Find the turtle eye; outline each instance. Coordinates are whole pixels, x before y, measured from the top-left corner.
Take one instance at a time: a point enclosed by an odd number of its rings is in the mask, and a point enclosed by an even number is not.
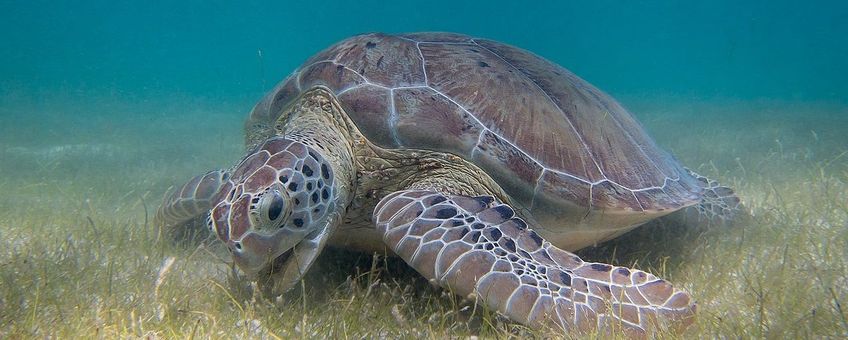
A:
[[[275,221],[281,216],[284,206],[284,199],[280,196],[278,192],[274,192],[270,201],[268,209],[268,217],[271,222]]]
[[[263,225],[270,227],[278,227],[283,225],[286,216],[287,206],[287,197],[283,194],[279,188],[273,188],[261,196],[258,206],[258,214]]]

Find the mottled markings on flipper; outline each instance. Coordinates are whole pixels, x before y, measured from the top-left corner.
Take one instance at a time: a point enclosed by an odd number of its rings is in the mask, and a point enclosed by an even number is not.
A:
[[[506,249],[512,252],[516,252],[516,247],[515,242],[511,239],[506,239],[506,240],[503,245]]]
[[[483,67],[483,68],[490,67],[489,64],[483,61],[479,61],[478,64],[478,66]]]
[[[293,220],[293,223],[296,227],[301,228],[304,224],[304,223],[303,219],[298,218]]]
[[[313,192],[311,196],[311,199],[313,203],[318,203],[319,199],[318,194],[317,192]]]
[[[536,232],[531,230],[529,233],[528,232],[530,238],[533,239],[536,244],[541,247],[543,242],[543,240]]]
[[[585,279],[581,278],[576,278],[572,280],[572,285],[575,290],[579,292],[585,293],[589,293],[587,281]]]
[[[304,164],[302,169],[302,173],[306,176],[311,178],[314,173],[313,170],[307,165]]]
[[[291,191],[297,191],[298,188],[298,184],[296,182],[292,182],[288,185],[288,189]]]
[[[322,195],[321,193],[322,199],[324,199],[325,200],[329,198],[329,192],[326,187],[322,191]]]
[[[374,42],[370,41],[366,43],[366,48],[368,49],[372,49],[376,47],[378,45]]]
[[[610,265],[598,263],[593,263],[592,265],[591,263],[591,268],[594,270],[602,272],[606,272],[610,271],[612,267]]]
[[[673,287],[667,281],[660,279],[641,285],[639,289],[646,299],[652,303],[660,305],[664,302],[668,296],[670,296],[673,291]]]
[[[501,238],[502,234],[500,230],[496,228],[491,228],[489,232],[490,238],[491,241],[494,242],[498,241]]]
[[[420,220],[430,220],[449,204],[453,205],[459,214],[442,212],[438,229],[453,230],[448,237],[437,242],[418,240],[414,243],[426,244],[428,251],[436,250],[430,246],[453,244],[457,237],[463,241],[454,243],[469,247],[467,257],[456,257],[454,269],[442,283],[465,285],[461,294],[472,292],[482,293],[484,302],[520,322],[529,322],[531,326],[553,315],[561,326],[585,331],[614,322],[624,323],[629,327],[646,326],[642,319],[634,318],[633,310],[639,312],[639,318],[644,318],[645,314],[638,310],[643,304],[621,288],[640,278],[641,273],[600,263],[585,263],[574,255],[559,249],[547,242],[516,215],[516,210],[500,208],[505,204],[494,199],[494,204],[481,202],[466,196],[446,196],[444,200],[438,193],[419,191],[400,194],[413,199],[403,202],[402,206],[418,205],[416,212],[425,211]],[[687,314],[670,308],[684,308],[689,305],[685,292],[675,299],[668,297],[666,284],[649,275],[646,279],[652,283],[643,287],[631,287],[647,300],[664,298],[662,307],[674,314]],[[387,227],[386,240],[392,248],[405,249],[406,243],[397,243],[388,229],[408,227],[408,220],[386,221],[377,216],[379,228]],[[503,289],[493,283],[492,278],[504,274],[516,282]],[[540,298],[514,293],[516,284],[535,289]],[[481,256],[489,257],[493,263],[485,263],[486,269],[475,268],[474,261]],[[522,302],[503,306],[503,297],[524,296]],[[391,196],[378,206],[393,206],[395,202],[403,199]],[[410,264],[420,271],[424,268],[420,260],[426,257],[418,253],[418,260]],[[624,305],[617,315],[611,310],[607,303]],[[477,216],[481,222],[470,222],[470,214]],[[524,304],[529,308],[515,308]],[[382,209],[376,214],[385,215]],[[619,282],[623,278],[628,282]],[[495,296],[485,294],[501,294]]]
[[[446,207],[448,208],[442,208],[438,210],[437,211],[435,217],[441,219],[445,219],[450,218],[457,215],[457,211],[455,208],[451,207]]]
[[[487,206],[494,201],[494,198],[491,196],[478,196],[473,198],[482,204],[480,205]]]
[[[471,240],[472,242],[476,243],[478,242],[481,235],[481,232],[479,231],[475,231],[472,233]]]
[[[515,223],[515,227],[519,230],[523,230],[527,229],[527,224],[521,219],[513,219],[513,220]]]
[[[503,205],[502,205],[495,207],[494,210],[499,213],[502,219],[506,220],[514,216],[514,211],[509,206]]]

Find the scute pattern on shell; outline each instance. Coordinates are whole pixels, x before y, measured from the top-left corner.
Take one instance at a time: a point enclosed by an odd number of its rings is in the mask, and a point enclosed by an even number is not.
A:
[[[498,42],[449,33],[418,33],[394,35],[374,33],[352,37],[336,44],[312,57],[256,106],[248,122],[275,120],[281,107],[312,86],[323,85],[335,92],[343,107],[366,136],[381,147],[427,149],[454,153],[476,164],[489,173],[506,191],[531,209],[537,197],[554,198],[588,208],[641,212],[669,211],[697,203],[702,191],[695,180],[666,152],[658,148],[631,114],[612,98],[567,70],[532,53]]]

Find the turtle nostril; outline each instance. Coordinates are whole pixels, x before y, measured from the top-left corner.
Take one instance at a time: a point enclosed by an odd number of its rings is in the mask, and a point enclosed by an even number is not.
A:
[[[241,250],[242,248],[242,246],[240,242],[236,241],[234,244],[234,245],[237,250]]]

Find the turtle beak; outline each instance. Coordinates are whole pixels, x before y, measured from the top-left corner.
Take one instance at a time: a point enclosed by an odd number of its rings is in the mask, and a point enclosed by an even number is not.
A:
[[[291,289],[300,281],[322,251],[331,235],[333,234],[340,221],[340,217],[335,214],[326,220],[324,226],[307,235],[290,249],[274,259],[269,272],[270,278],[273,286],[269,287],[272,295],[279,295]]]
[[[306,240],[307,235],[304,231],[298,230],[283,229],[272,235],[264,235],[256,233],[248,233],[239,241],[232,241],[226,242],[232,251],[234,261],[244,272],[250,276],[255,276],[271,264],[276,262],[280,258],[287,258],[294,253],[299,244]]]
[[[253,232],[248,215],[247,208],[250,201],[250,196],[243,199],[239,199],[232,203],[225,201],[218,204],[211,212],[211,226],[220,240],[224,242],[232,254],[234,262],[249,276],[254,276],[269,265],[276,258],[289,251],[309,234],[310,230],[286,228],[280,229],[270,234]]]
[[[330,213],[324,218],[315,222],[315,228],[281,228],[270,234],[254,232],[245,227],[246,221],[238,221],[239,212],[238,204],[233,205],[223,202],[213,209],[212,214],[213,227],[231,252],[235,264],[248,276],[263,284],[263,289],[271,296],[279,295],[293,288],[302,278],[321,252],[341,221],[341,216],[337,212]]]

